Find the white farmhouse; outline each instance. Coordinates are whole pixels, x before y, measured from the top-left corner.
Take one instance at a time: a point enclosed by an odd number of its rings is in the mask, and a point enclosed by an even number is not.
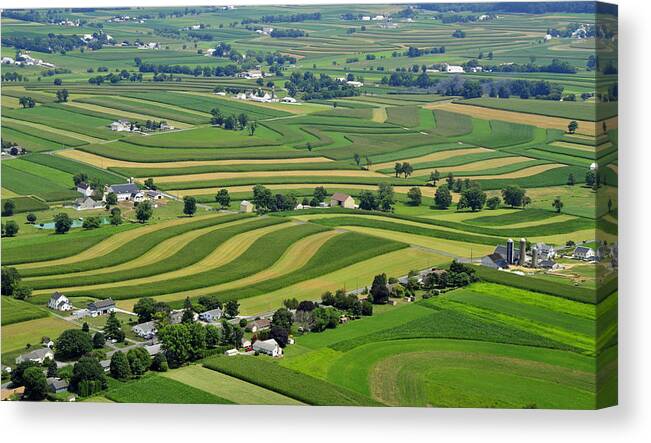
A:
[[[262,353],[268,355],[272,357],[278,357],[282,356],[283,352],[282,348],[278,344],[275,339],[269,339],[263,341],[259,340],[253,343],[252,347],[255,352]]]
[[[462,66],[458,65],[452,65],[446,64],[444,65],[443,66],[443,72],[452,73],[463,73],[465,72]]]
[[[588,261],[593,260],[597,257],[596,256],[594,249],[587,247],[582,246],[578,246],[574,251],[573,254],[573,258],[575,259],[582,260],[586,260]]]
[[[72,305],[69,300],[66,296],[57,291],[56,290],[48,301],[48,308],[59,311],[69,311],[72,309]]]
[[[154,321],[147,322],[141,323],[132,327],[132,331],[137,335],[142,338],[146,339],[150,339],[154,337],[157,331],[156,326]]]
[[[46,358],[53,360],[54,358],[54,351],[47,347],[42,348],[20,355],[16,359],[16,363],[18,364],[22,362],[29,361],[38,363],[42,364]]]
[[[94,192],[90,184],[83,182],[82,182],[77,185],[77,192],[81,193],[82,194],[86,197],[90,197],[93,193]]]
[[[130,132],[132,127],[131,123],[127,120],[119,120],[111,123],[110,127],[112,131],[123,132]]]
[[[124,184],[116,184],[112,185],[107,188],[107,193],[115,193],[118,201],[138,201],[138,198],[144,198],[144,194],[140,190],[136,184],[132,183],[128,183]]]

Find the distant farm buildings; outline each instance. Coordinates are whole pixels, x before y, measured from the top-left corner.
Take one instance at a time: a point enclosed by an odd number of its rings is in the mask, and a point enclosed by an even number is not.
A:
[[[523,266],[528,265],[532,268],[555,269],[559,266],[553,260],[556,254],[555,248],[544,243],[539,243],[531,247],[529,255],[527,253],[527,241],[523,237],[519,242],[518,248],[516,248],[513,239],[508,239],[506,245],[497,245],[493,253],[486,256],[481,259],[480,263],[485,266],[495,269],[507,269],[513,265]]]
[[[53,294],[48,301],[48,308],[59,311],[70,311],[73,307],[68,298],[64,295],[57,291],[53,293]]]
[[[240,209],[239,211],[243,213],[250,213],[254,211],[254,205],[250,202],[246,200],[243,200],[240,204]]]
[[[342,193],[336,193],[332,195],[330,202],[330,207],[341,207],[350,209],[354,209],[356,205],[355,206],[355,201],[352,196]]]

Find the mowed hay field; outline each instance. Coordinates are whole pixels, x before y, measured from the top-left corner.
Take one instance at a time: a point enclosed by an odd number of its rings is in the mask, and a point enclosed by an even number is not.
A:
[[[135,168],[178,168],[198,166],[222,166],[248,164],[271,164],[284,163],[288,164],[301,163],[310,163],[331,162],[332,160],[324,157],[264,159],[211,160],[199,161],[181,161],[152,163],[146,162],[133,162],[113,159],[78,150],[65,150],[57,153],[57,155],[105,169],[114,167]]]
[[[485,119],[500,120],[514,123],[532,125],[537,127],[563,130],[567,130],[567,126],[571,120],[577,120],[578,124],[577,133],[594,137],[603,133],[602,125],[594,122],[580,120],[546,116],[537,114],[529,114],[522,112],[507,111],[457,103],[440,103],[437,102],[424,106],[429,109],[440,109],[481,119]],[[607,127],[611,129],[617,128],[617,117],[612,117],[606,120]]]

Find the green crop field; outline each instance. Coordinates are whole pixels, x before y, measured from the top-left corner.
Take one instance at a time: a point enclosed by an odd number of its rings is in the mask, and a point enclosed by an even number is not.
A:
[[[93,300],[113,298],[128,339],[139,339],[131,329],[144,296],[154,299],[157,322],[171,322],[168,310],[192,308],[197,315],[220,303],[234,324],[243,318],[271,318],[285,304],[295,313],[289,333],[295,341],[279,359],[263,355],[221,356],[231,345],[244,351],[232,336],[204,346],[197,328],[187,361],[175,361],[168,342],[161,339],[171,370],[124,381],[109,379],[109,388],[92,397],[114,402],[592,409],[617,404],[618,302],[618,34],[614,8],[588,3],[497,4],[464,5],[294,5],[56,9],[5,9],[2,16],[2,187],[2,363],[11,367],[28,346],[84,323],[46,306],[57,290],[80,309]],[[338,312],[321,332],[321,311],[295,311],[294,301],[315,301],[341,290],[371,303],[374,315],[360,314],[361,305],[337,295]],[[525,239],[525,262],[505,264],[492,254],[509,239]],[[453,271],[435,282],[427,276],[434,269],[448,269],[455,259],[470,267],[472,276]],[[596,260],[578,260],[573,248],[583,245],[596,250]],[[249,339],[285,336],[276,323],[270,332],[244,334]],[[555,250],[533,261],[533,247],[543,242]],[[375,298],[386,289],[376,284],[384,273],[388,278],[389,303]],[[105,326],[106,316],[86,318],[92,329]],[[90,186],[80,204],[79,180]],[[70,217],[70,230],[65,232],[60,213]],[[108,342],[105,350],[129,345]],[[20,63],[28,54],[35,62]]]
[[[133,381],[111,387],[104,395],[111,401],[125,403],[167,403],[202,404],[230,404],[231,402],[218,396],[166,377],[162,377],[157,375],[151,375],[138,380]]]

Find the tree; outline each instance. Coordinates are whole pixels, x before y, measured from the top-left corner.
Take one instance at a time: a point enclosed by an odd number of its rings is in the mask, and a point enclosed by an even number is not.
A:
[[[597,180],[597,176],[594,170],[590,169],[586,172],[585,181],[587,186],[592,187],[596,184]]]
[[[225,312],[224,312],[226,316],[232,318],[236,317],[239,313],[239,302],[236,301],[238,300],[230,300],[226,303],[225,308]]]
[[[391,211],[395,202],[394,191],[392,186],[386,183],[380,183],[378,187],[377,200],[379,208],[383,211]]]
[[[14,298],[18,299],[19,300],[25,300],[31,297],[32,292],[31,288],[20,285],[15,289],[13,294]]]
[[[29,213],[26,217],[26,219],[27,223],[32,224],[33,224],[37,221],[37,217],[35,214],[31,213]]]
[[[130,349],[127,353],[127,358],[131,372],[132,376],[138,377],[144,374],[148,370],[151,365],[151,359],[148,352],[142,347],[135,347],[137,348]]]
[[[3,205],[3,209],[2,214],[4,216],[10,216],[14,215],[15,209],[15,202],[12,200],[6,200]]]
[[[190,356],[189,344],[190,340],[190,334],[187,325],[180,323],[182,324],[174,324],[166,325],[159,330],[157,334],[159,340],[165,352],[168,362],[171,367],[177,367],[186,362]]]
[[[141,223],[145,223],[152,217],[153,213],[153,207],[150,201],[146,201],[142,202],[137,206],[136,211],[136,216],[137,220]]]
[[[86,322],[84,322],[81,329],[83,332],[88,333],[90,332],[90,327],[88,323]]]
[[[56,86],[61,86],[62,84],[62,80],[60,78],[56,78],[53,80],[53,84]]]
[[[48,390],[46,377],[41,369],[37,367],[30,367],[25,370],[23,376],[24,385],[25,389],[23,399],[31,401],[39,401],[44,399],[47,395]]]
[[[436,186],[438,181],[440,180],[440,174],[438,170],[433,171],[435,172],[431,172],[429,180],[432,184],[432,186]]]
[[[574,134],[578,128],[578,124],[577,121],[573,120],[568,124],[568,131],[570,134]]]
[[[38,362],[30,361],[25,361],[18,363],[11,373],[11,381],[13,385],[18,386],[22,386],[25,384],[24,375],[26,370],[30,368],[35,367],[41,370],[40,366]]]
[[[262,185],[257,184],[253,188],[253,202],[256,208],[256,211],[260,213],[264,213],[269,211],[272,205],[273,199],[273,194],[269,189]]]
[[[124,341],[125,335],[122,329],[121,325],[121,321],[116,316],[115,312],[111,312],[108,317],[104,326],[103,331],[106,338],[120,342]]]
[[[270,331],[270,338],[274,339],[282,348],[286,347],[289,337],[289,329],[282,326],[272,324]]]
[[[109,220],[111,225],[112,225],[116,226],[121,224],[123,220],[122,221],[121,211],[119,208],[115,207],[111,209],[110,214],[111,214]]]
[[[454,185],[455,179],[454,181],[454,176],[452,172],[449,172],[446,179],[447,185],[450,190]]]
[[[402,163],[398,162],[396,162],[394,166],[394,171],[396,179],[403,171],[403,167]]]
[[[274,312],[272,319],[271,324],[274,325],[280,326],[288,330],[290,330],[293,323],[293,316],[291,312],[286,308],[281,308]]]
[[[111,358],[110,363],[110,373],[113,378],[120,380],[126,380],[130,378],[132,374],[128,360],[126,354],[119,350],[114,352]]]
[[[390,293],[389,289],[387,285],[387,279],[386,274],[380,274],[375,276],[371,287],[370,294],[371,300],[373,304],[386,304],[389,298]]]
[[[484,207],[486,200],[486,193],[482,191],[479,187],[475,186],[470,188],[463,191],[460,199],[458,205],[458,209],[470,208],[474,212],[480,210]]]
[[[518,206],[522,206],[526,192],[526,190],[521,188],[517,186],[508,186],[501,191],[502,197],[505,203],[513,208]]]
[[[249,119],[247,114],[243,113],[241,113],[237,116],[237,120],[240,128],[245,128],[247,125]]]
[[[54,219],[55,227],[55,232],[58,234],[64,234],[69,231],[72,226],[73,220],[65,213],[60,213],[55,215]]]
[[[292,298],[290,299],[286,299],[283,301],[283,305],[288,309],[292,310],[296,310],[299,304],[299,302],[296,298]]]
[[[57,90],[56,95],[56,101],[59,102],[66,102],[68,101],[69,93],[67,89],[60,89],[62,90]]]
[[[118,203],[117,196],[114,192],[111,192],[107,194],[106,199],[106,204],[112,206],[112,205],[116,205]]]
[[[184,299],[183,314],[181,320],[182,323],[190,323],[194,322],[194,310],[193,305],[189,297],[186,297],[185,301]]]
[[[106,340],[104,334],[101,332],[96,332],[93,336],[92,340],[93,342],[93,347],[97,349],[103,348],[105,344]]]
[[[437,188],[434,199],[435,205],[438,209],[447,209],[451,205],[452,201],[452,196],[449,189],[448,185],[442,185]]]
[[[216,195],[215,198],[216,202],[219,203],[222,208],[228,208],[230,205],[231,197],[230,199],[229,191],[226,189],[220,189]]]
[[[108,384],[104,371],[98,360],[94,357],[84,356],[74,365],[69,390],[79,393],[82,396],[88,396],[107,388]]]
[[[13,220],[9,220],[4,226],[4,232],[5,236],[9,237],[13,237],[18,233],[19,229],[19,227],[17,223]]]
[[[47,363],[44,362],[44,364],[47,368],[47,377],[57,377],[58,375],[58,367],[56,361],[53,359],[47,359]]]
[[[353,157],[356,164],[359,168],[361,162],[361,158],[359,154],[358,153],[354,153],[354,157]]]
[[[13,295],[15,291],[20,285],[21,277],[19,273],[16,268],[12,267],[5,267],[7,266],[1,268],[1,283],[0,287],[2,295]]]
[[[525,195],[523,199],[522,205],[524,209],[532,203],[532,201],[530,197]]]
[[[33,108],[36,104],[35,100],[31,97],[27,96],[21,96],[19,100],[19,104],[24,108]]]
[[[220,310],[222,307],[222,302],[217,296],[213,295],[207,295],[205,296],[200,296],[198,299],[199,304],[203,306],[205,310],[211,310],[219,308]]]
[[[89,216],[84,219],[82,225],[83,229],[95,229],[100,227],[102,222],[102,221],[99,217]]]
[[[560,196],[556,196],[551,206],[555,208],[557,213],[560,213],[564,205],[562,201],[561,200]]]
[[[567,183],[567,185],[572,186],[576,183],[574,175],[571,172],[568,176]]]
[[[374,210],[378,209],[378,203],[374,194],[370,191],[365,191],[360,192],[360,199],[359,208],[365,210]]]
[[[317,186],[319,187],[315,187],[313,193],[313,197],[320,203],[324,201],[328,194],[326,188],[322,186]]]
[[[422,193],[419,187],[413,187],[408,191],[407,196],[408,200],[409,198],[409,204],[413,206],[419,206],[422,202]]]
[[[138,316],[138,322],[141,323],[147,322],[152,320],[156,311],[156,303],[154,299],[147,297],[143,297],[145,298],[140,298],[133,308],[133,312]]]
[[[154,371],[161,372],[166,372],[169,368],[167,360],[164,353],[160,352],[155,354],[152,360],[152,363],[150,369]]]
[[[73,175],[73,182],[75,186],[78,186],[79,184],[88,182],[89,178],[87,174],[82,172]]]
[[[486,204],[487,205],[488,209],[493,210],[498,209],[501,204],[501,200],[499,196],[494,196],[492,197],[487,199]]]
[[[55,354],[58,359],[73,359],[78,358],[93,350],[93,344],[89,335],[89,334],[79,329],[69,329],[64,331],[55,342]]]
[[[402,171],[401,171],[405,178],[406,179],[407,177],[413,173],[413,167],[408,162],[404,162],[402,165]]]
[[[224,124],[224,120],[225,120],[223,115],[219,108],[214,108],[210,111],[212,115],[211,122],[211,124],[216,125],[220,125]]]
[[[197,207],[196,202],[196,198],[191,196],[185,196],[183,199],[184,205],[183,212],[185,215],[192,216],[196,213]]]
[[[328,328],[336,328],[338,323],[340,314],[337,309],[329,308],[328,309],[319,307],[312,311],[313,322],[312,331],[316,332],[320,332]]]
[[[248,126],[248,130],[249,136],[253,136],[257,128],[257,123],[255,122],[250,122]]]

